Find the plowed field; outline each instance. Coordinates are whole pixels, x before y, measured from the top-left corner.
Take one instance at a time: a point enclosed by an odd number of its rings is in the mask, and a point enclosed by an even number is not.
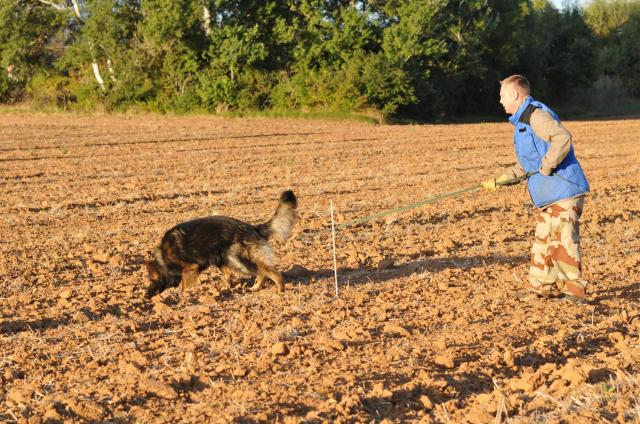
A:
[[[523,423],[640,422],[640,120],[566,122],[591,186],[581,223],[584,276],[592,283],[587,306],[556,300],[519,301],[512,293],[525,285],[535,218],[523,184],[490,192],[472,192],[336,232],[339,291],[336,298],[330,233],[318,231],[330,225],[329,205],[332,200],[339,223],[475,185],[515,162],[511,124],[392,126],[301,120],[227,119],[211,117],[132,117],[0,114],[0,422],[380,422]],[[229,215],[255,224],[268,220],[275,209],[280,191],[290,188],[298,195],[300,218],[289,241],[274,243],[279,269],[285,272],[286,292],[280,295],[272,284],[252,293],[248,276],[236,275],[237,287],[223,286],[216,268],[202,274],[199,285],[183,295],[173,288],[152,299],[146,299],[147,277],[142,263],[168,228],[181,221],[211,214]]]

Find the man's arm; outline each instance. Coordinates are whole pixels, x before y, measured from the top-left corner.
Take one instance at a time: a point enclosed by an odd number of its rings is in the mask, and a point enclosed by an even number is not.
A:
[[[527,172],[523,169],[519,163],[515,163],[517,164],[507,169],[503,175],[505,175],[509,177],[509,179],[514,179],[519,178],[525,175],[526,173]]]
[[[548,176],[564,159],[569,152],[571,147],[572,139],[571,133],[557,121],[547,112],[540,109],[536,109],[531,116],[530,124],[532,129],[538,137],[550,143],[551,145],[543,159],[540,169],[540,173]]]

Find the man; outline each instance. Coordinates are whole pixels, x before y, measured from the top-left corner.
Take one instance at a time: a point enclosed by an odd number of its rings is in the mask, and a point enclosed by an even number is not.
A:
[[[571,134],[563,127],[556,113],[544,104],[534,100],[530,95],[530,85],[527,79],[520,75],[513,75],[501,81],[500,102],[510,116],[509,120],[514,126],[514,145],[518,164],[499,177],[481,183],[485,189],[494,190],[506,181],[526,176],[529,194],[534,205],[538,208],[529,275],[529,287],[520,298],[542,297],[546,298],[552,295],[554,287],[558,288],[564,298],[576,302],[585,302],[587,282],[581,278],[579,219],[583,209],[585,193],[589,191],[589,185],[574,153]]]

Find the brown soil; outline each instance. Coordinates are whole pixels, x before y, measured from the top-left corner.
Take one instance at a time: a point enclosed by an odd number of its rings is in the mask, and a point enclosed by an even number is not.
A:
[[[525,285],[534,220],[523,185],[490,192],[471,193],[337,232],[339,298],[335,297],[330,233],[316,231],[329,225],[329,201],[333,199],[338,223],[477,184],[514,162],[510,124],[390,126],[298,120],[42,115],[0,114],[0,421],[41,422],[401,422],[631,422],[640,420],[640,189],[640,120],[569,122],[578,154],[592,186],[581,224],[584,274],[592,283],[588,306],[552,300],[518,301],[512,293]],[[151,300],[144,298],[148,282],[141,264],[167,228],[182,220],[212,214],[230,215],[256,224],[271,217],[281,191],[291,187],[299,197],[301,218],[290,241],[275,244],[288,289],[280,296],[272,284],[254,294],[247,290],[248,277],[235,276],[243,285],[222,287],[217,269],[202,274],[199,285],[182,296],[174,288]]]

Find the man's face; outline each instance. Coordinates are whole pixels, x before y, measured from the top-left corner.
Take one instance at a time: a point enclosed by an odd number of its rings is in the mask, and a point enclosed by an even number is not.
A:
[[[506,84],[502,84],[500,91],[500,102],[505,110],[506,113],[512,115],[517,111],[520,105],[522,99],[518,92],[514,89],[512,85]]]

